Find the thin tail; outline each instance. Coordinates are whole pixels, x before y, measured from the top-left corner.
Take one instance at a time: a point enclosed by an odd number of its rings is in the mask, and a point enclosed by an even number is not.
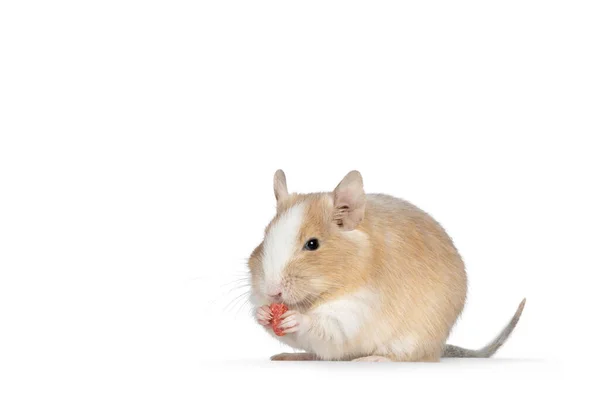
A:
[[[524,308],[526,301],[524,297],[518,308],[511,320],[498,336],[494,340],[484,347],[478,350],[471,350],[448,344],[446,346],[442,357],[449,358],[486,358],[490,357],[501,347],[511,334],[518,322]]]

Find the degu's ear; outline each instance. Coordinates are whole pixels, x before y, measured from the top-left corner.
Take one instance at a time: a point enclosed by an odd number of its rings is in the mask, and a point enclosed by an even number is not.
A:
[[[334,202],[334,222],[344,230],[354,230],[360,223],[364,217],[366,202],[366,195],[363,188],[363,182],[361,174],[357,171],[350,171],[338,185],[333,192]]]
[[[283,201],[289,196],[287,186],[286,177],[283,171],[280,169],[275,172],[274,178],[274,189],[275,197],[278,203]]]

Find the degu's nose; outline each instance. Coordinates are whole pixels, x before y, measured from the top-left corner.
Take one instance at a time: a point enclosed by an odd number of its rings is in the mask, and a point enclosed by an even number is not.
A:
[[[280,291],[276,291],[278,292],[269,292],[268,295],[270,298],[276,301],[280,301],[282,297],[282,292]]]
[[[282,290],[280,285],[269,285],[267,288],[267,294],[272,300],[277,301],[281,300],[282,296]]]

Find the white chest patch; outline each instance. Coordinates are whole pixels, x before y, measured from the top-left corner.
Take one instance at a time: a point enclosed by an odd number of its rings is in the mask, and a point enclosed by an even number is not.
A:
[[[266,282],[280,282],[282,271],[296,251],[298,235],[304,219],[305,209],[304,204],[298,204],[289,209],[276,221],[267,234],[264,241],[264,253],[263,266]]]
[[[349,340],[356,336],[363,325],[370,319],[373,314],[373,310],[377,308],[378,297],[376,293],[367,289],[361,289],[354,293],[349,294],[319,306],[312,312],[317,316],[321,316],[326,317],[325,320],[338,326],[344,337],[339,339],[345,340]]]

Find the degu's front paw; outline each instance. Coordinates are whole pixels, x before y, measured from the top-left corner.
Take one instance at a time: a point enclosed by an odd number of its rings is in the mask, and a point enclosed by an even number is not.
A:
[[[257,322],[261,325],[265,326],[269,325],[272,318],[272,314],[269,306],[268,305],[264,305],[256,310],[256,316]]]
[[[301,334],[306,332],[310,328],[311,320],[310,316],[306,315],[294,310],[290,310],[282,315],[281,320],[279,327],[283,329],[283,334],[296,333]]]

